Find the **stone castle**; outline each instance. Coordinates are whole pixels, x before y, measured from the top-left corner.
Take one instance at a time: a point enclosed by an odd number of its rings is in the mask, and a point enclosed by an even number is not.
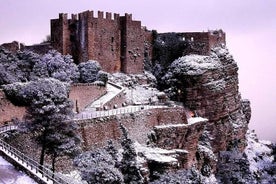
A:
[[[71,54],[77,63],[92,60],[97,60],[101,65],[104,70],[110,73],[119,72],[136,74],[144,72],[144,61],[151,61],[154,50],[153,47],[154,37],[154,31],[149,31],[141,25],[141,21],[132,20],[132,14],[126,14],[123,16],[116,14],[106,13],[105,18],[103,12],[99,11],[96,18],[93,11],[88,11],[77,14],[79,15],[72,14],[69,20],[67,14],[59,13],[59,18],[51,20],[51,43],[54,48],[63,54]],[[220,44],[225,44],[225,33],[221,30],[217,31],[200,32],[182,33],[178,33],[179,40],[183,42],[189,42],[194,46],[185,54],[194,53],[204,55],[208,55],[212,47],[214,47]],[[158,34],[166,38],[166,33]]]
[[[243,151],[246,145],[245,137],[250,117],[250,102],[241,99],[238,87],[238,67],[236,63],[228,52],[217,52],[216,57],[219,65],[213,68],[205,68],[205,72],[194,75],[188,72],[181,75],[178,85],[181,93],[177,94],[181,97],[184,106],[162,106],[162,108],[144,109],[147,104],[135,105],[140,111],[134,112],[121,113],[125,106],[126,96],[123,89],[105,104],[111,109],[117,107],[120,113],[114,115],[111,110],[102,109],[97,112],[105,116],[97,118],[81,118],[77,119],[82,140],[82,146],[83,150],[95,149],[104,146],[108,140],[119,140],[121,135],[118,124],[122,123],[128,130],[131,138],[145,145],[149,141],[157,147],[169,150],[170,154],[177,155],[177,164],[170,163],[148,159],[148,171],[163,170],[190,168],[195,165],[200,170],[207,166],[211,168],[212,172],[216,172],[216,158],[208,155],[199,143],[202,138],[207,138],[215,155],[234,146]],[[119,72],[130,74],[143,74],[145,62],[153,61],[156,50],[154,44],[159,39],[161,46],[171,40],[171,33],[157,33],[153,31],[149,31],[142,26],[140,21],[133,20],[130,14],[121,15],[108,13],[104,16],[103,12],[99,12],[96,18],[91,10],[73,16],[69,20],[66,14],[60,14],[58,19],[51,20],[51,46],[63,54],[71,54],[77,63],[93,60],[97,60],[105,71],[112,73]],[[213,47],[226,43],[225,39],[226,35],[222,30],[205,32],[175,33],[173,39],[188,45],[184,50],[180,50],[183,55],[194,54],[209,55]],[[75,103],[74,112],[83,111],[92,102],[105,95],[108,90],[91,84],[73,84],[70,89],[69,98]],[[0,90],[0,124],[8,123],[13,118],[22,118],[26,112],[25,107],[16,107],[7,99],[4,93]],[[26,46],[26,49],[35,51],[48,50],[49,45]],[[208,119],[187,116],[187,108],[197,113],[197,115]],[[18,50],[17,43],[5,46]],[[35,158],[35,151],[28,149]],[[206,63],[197,63],[204,68]],[[191,70],[197,70],[191,64]]]

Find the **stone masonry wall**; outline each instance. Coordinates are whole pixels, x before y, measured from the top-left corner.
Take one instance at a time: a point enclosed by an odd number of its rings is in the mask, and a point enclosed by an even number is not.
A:
[[[192,124],[187,124],[172,126],[174,125],[168,126],[158,126],[154,127],[153,131],[154,141],[153,141],[156,146],[161,148],[170,150],[175,149],[185,150],[188,151],[185,161],[186,162],[182,162],[180,167],[185,168],[189,168],[194,164],[196,163],[196,154],[198,147],[199,140],[203,132],[205,125],[209,122],[203,121],[202,121]]]
[[[0,126],[4,125],[5,123],[10,121],[14,118],[20,119],[21,121],[26,113],[26,109],[25,107],[21,107],[13,105],[6,97],[3,91],[1,89],[0,91]]]
[[[76,112],[81,112],[86,106],[90,104],[97,99],[102,96],[106,93],[106,88],[102,86],[99,86],[91,84],[84,84],[78,83],[80,84],[74,84],[70,87],[69,98],[69,99],[73,101],[74,105],[74,106],[73,110]]]
[[[134,140],[145,144],[148,139],[148,135],[154,126],[168,124],[186,124],[187,122],[184,108],[167,108],[163,109],[154,109],[141,111],[134,114],[133,113],[129,114],[108,117],[89,120],[82,120],[78,121],[80,128],[80,132],[82,136],[83,140],[83,148],[86,150],[100,147],[105,146],[108,140],[115,140],[115,144],[120,139],[121,133],[119,127],[119,123],[121,123],[127,128],[130,137]]]
[[[132,20],[132,16],[129,14],[125,14],[125,16],[119,16],[119,14],[114,14],[113,18],[111,13],[107,12],[104,18],[104,13],[98,10],[98,17],[94,17],[93,11],[87,11],[77,14],[79,15],[72,15],[71,19],[68,19],[67,14],[60,14],[58,19],[51,20],[51,40],[53,47],[63,54],[68,54],[72,55],[76,63],[83,62],[90,60],[97,60],[105,71],[112,73],[121,71],[125,73],[143,73],[144,51],[144,32],[141,27],[141,22]]]
[[[106,93],[106,88],[104,87],[99,86],[90,84],[75,84],[70,87],[69,97],[71,101],[72,100],[74,104],[74,108],[72,109],[76,112],[78,108],[79,111],[83,110],[86,106],[93,102],[93,101]],[[21,107],[13,105],[6,97],[3,91],[1,89],[0,91],[0,125],[2,125],[6,122],[8,122],[15,118],[22,120],[26,113],[26,107]]]
[[[134,74],[141,73],[144,71],[144,64],[143,66],[144,60],[144,36],[140,21],[133,21],[132,19],[132,15],[126,14],[125,16],[120,18],[122,30],[122,55],[122,71],[129,74],[130,73]]]

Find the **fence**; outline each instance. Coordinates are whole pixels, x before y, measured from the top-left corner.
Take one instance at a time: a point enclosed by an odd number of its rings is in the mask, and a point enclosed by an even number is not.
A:
[[[68,184],[71,182],[66,181],[55,173],[54,173],[48,168],[44,166],[42,166],[37,162],[30,158],[25,155],[5,142],[1,139],[0,140],[0,150],[4,153],[10,158],[25,168],[35,176],[37,177],[46,183],[61,184]],[[2,133],[8,131],[17,129],[17,126],[11,125],[9,126],[0,127],[0,133]]]
[[[104,117],[115,116],[115,115],[126,114],[132,113],[143,110],[146,110],[160,108],[164,108],[168,106],[152,106],[146,105],[148,106],[130,106],[122,108],[115,109],[104,111],[99,111],[87,112],[83,112],[79,114],[75,115],[74,120],[78,120],[93,119]]]
[[[15,130],[19,127],[15,125],[7,125],[5,126],[0,127],[0,134],[8,131]]]

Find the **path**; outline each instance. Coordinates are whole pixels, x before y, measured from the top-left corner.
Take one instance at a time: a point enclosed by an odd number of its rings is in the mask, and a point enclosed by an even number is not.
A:
[[[103,96],[98,99],[99,100],[94,101],[91,105],[87,107],[84,111],[96,111],[96,109],[101,108],[102,108],[102,106],[111,100],[120,93],[124,90],[124,88],[120,86],[116,85],[112,83],[107,83],[106,87],[107,91],[107,93]]]
[[[144,105],[140,105],[138,106],[129,106],[116,109],[107,110],[105,111],[92,111],[94,110],[89,111],[87,110],[75,115],[74,118],[74,120],[78,120],[93,119],[107,117],[115,115],[126,114],[132,113],[144,110],[154,109],[161,108],[166,108],[169,106],[156,106]]]

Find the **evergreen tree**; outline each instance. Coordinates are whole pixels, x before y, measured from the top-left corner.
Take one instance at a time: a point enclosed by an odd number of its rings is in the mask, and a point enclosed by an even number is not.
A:
[[[126,128],[121,124],[120,123],[120,128],[122,132],[122,136],[121,145],[123,149],[123,154],[122,152],[123,157],[121,161],[121,171],[124,177],[124,182],[128,184],[142,184],[143,182],[143,178],[137,164],[137,154],[134,147],[133,141],[128,137],[128,133]]]
[[[44,158],[46,153],[52,156],[52,165],[54,171],[55,161],[58,156],[74,153],[78,147],[80,140],[76,133],[77,126],[72,120],[73,115],[72,108],[72,102],[67,98],[68,94],[67,85],[55,79],[48,78],[50,79],[38,79],[40,80],[26,83],[17,83],[4,86],[5,94],[11,99],[15,99],[27,106],[27,122],[26,124],[29,130],[32,131],[35,139],[41,146],[40,164],[44,165]]]

